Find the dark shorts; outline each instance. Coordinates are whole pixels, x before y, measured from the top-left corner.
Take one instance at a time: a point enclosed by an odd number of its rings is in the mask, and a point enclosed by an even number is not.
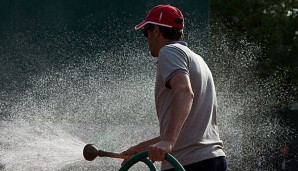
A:
[[[227,165],[225,157],[215,157],[217,158],[213,158],[209,159],[194,163],[189,165],[183,166],[185,169],[185,171],[226,171],[227,169]],[[169,169],[167,170],[163,170],[166,171],[175,171],[175,169]]]

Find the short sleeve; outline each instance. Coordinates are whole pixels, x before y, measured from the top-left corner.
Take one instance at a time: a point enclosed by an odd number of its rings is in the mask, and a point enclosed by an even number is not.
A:
[[[167,88],[171,88],[169,81],[174,75],[180,72],[184,72],[188,74],[189,73],[188,60],[186,53],[182,52],[184,51],[179,48],[174,46],[166,46],[162,48],[161,49],[158,58],[158,65],[160,72],[161,75],[165,83],[165,85]]]

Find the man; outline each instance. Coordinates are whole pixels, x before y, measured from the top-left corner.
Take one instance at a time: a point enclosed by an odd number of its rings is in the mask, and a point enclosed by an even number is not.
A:
[[[298,169],[297,161],[296,156],[290,153],[290,149],[288,145],[286,143],[281,146],[279,155],[275,158],[274,162],[275,166],[275,170],[280,171],[297,171]]]
[[[184,19],[180,10],[175,7],[168,5],[159,5],[150,10],[145,20],[135,27],[136,30],[141,29],[147,39],[149,48],[152,56],[158,57],[155,93],[156,110],[160,126],[160,136],[141,143],[126,150],[121,154],[132,155],[138,153],[144,150],[148,150],[149,154],[149,159],[153,161],[162,161],[162,171],[173,168],[164,158],[166,153],[171,153],[184,167],[187,171],[194,170],[222,171],[226,170],[225,154],[222,149],[223,145],[219,137],[216,119],[216,109],[217,103],[214,82],[210,71],[208,67],[201,57],[190,50],[187,46],[186,42],[181,41],[183,37]]]

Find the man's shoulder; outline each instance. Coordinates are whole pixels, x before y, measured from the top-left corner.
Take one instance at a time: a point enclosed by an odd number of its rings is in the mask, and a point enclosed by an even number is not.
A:
[[[187,48],[188,48],[187,43],[184,41],[172,41],[172,42],[168,44],[165,46],[163,47],[167,48],[171,48],[178,47],[182,49]]]
[[[182,55],[180,54],[185,55],[190,51],[191,51],[188,47],[180,43],[172,43],[168,44],[161,48],[161,51],[164,53],[180,53],[178,54]]]

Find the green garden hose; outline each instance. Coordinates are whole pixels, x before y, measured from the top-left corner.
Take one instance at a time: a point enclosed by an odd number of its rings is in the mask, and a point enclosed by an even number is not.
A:
[[[140,153],[135,155],[128,160],[120,169],[119,171],[126,171],[130,168],[135,164],[140,161],[142,161],[149,167],[151,171],[156,171],[156,169],[154,165],[152,163],[147,157],[148,157],[148,151],[144,151]],[[168,152],[165,156],[166,161],[168,161],[176,170],[177,171],[185,171],[185,170],[181,164],[171,155]]]

